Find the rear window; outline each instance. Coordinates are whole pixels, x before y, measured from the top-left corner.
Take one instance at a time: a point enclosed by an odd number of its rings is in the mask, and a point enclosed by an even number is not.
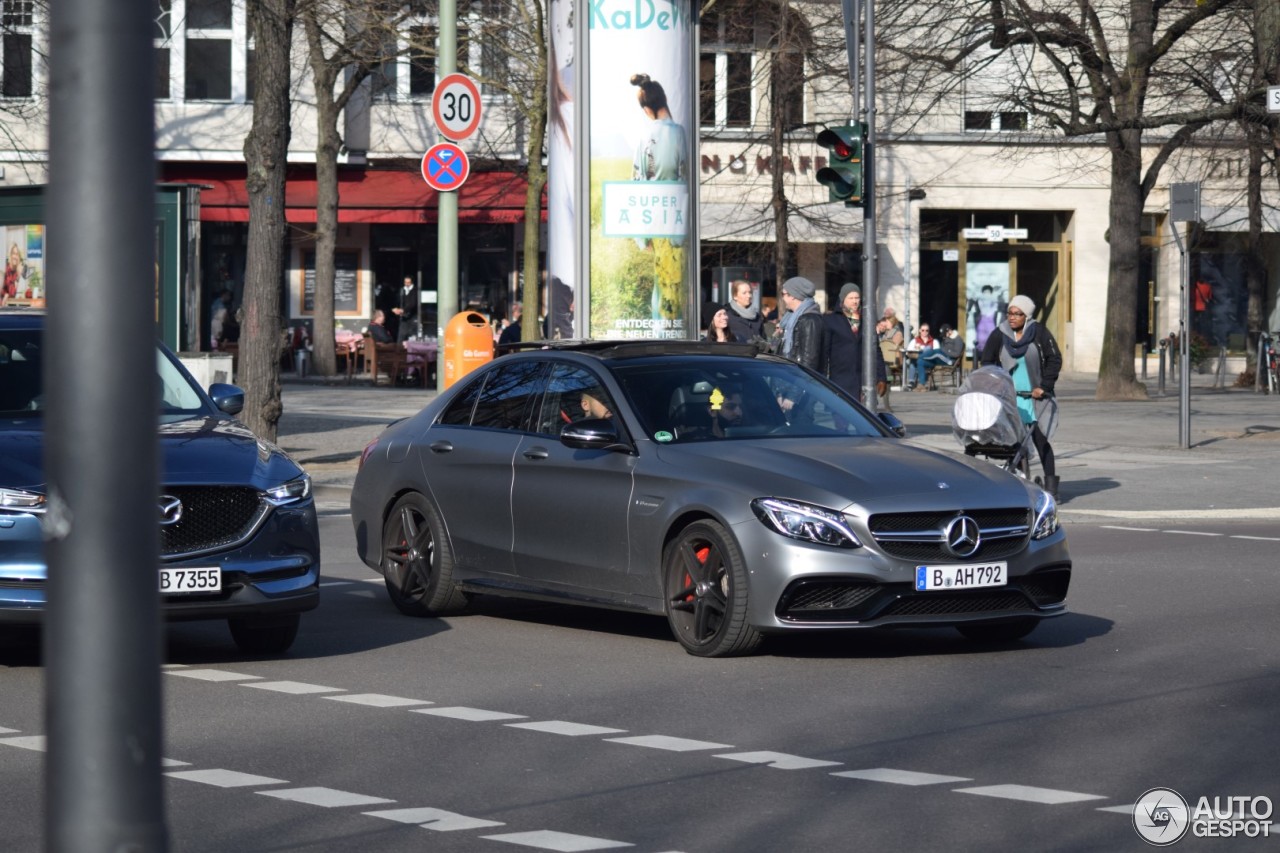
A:
[[[41,333],[36,330],[8,330],[0,332],[0,415],[8,417],[31,415],[41,412],[44,407],[41,376],[42,364]]]

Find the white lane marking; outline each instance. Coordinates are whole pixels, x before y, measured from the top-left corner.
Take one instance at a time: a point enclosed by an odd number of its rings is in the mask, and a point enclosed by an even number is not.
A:
[[[765,764],[774,769],[793,770],[809,769],[827,766],[839,766],[842,762],[812,759],[779,752],[767,751],[720,754],[712,757],[754,764]]]
[[[162,669],[182,669],[187,668],[188,665],[171,663],[162,664]]]
[[[514,714],[460,706],[449,707],[412,709],[413,713],[427,714],[455,719],[478,722],[518,719],[523,719],[524,715]]]
[[[162,767],[191,766],[189,762],[168,758],[162,758],[161,763]]]
[[[178,779],[212,785],[223,788],[250,787],[265,785],[288,784],[286,780],[279,779],[224,769],[205,769],[203,770],[177,771],[166,773],[165,775]]]
[[[371,816],[407,824],[417,824],[422,828],[437,831],[452,831],[488,828],[505,825],[501,822],[474,818],[440,809],[425,807],[363,812],[364,815]]]
[[[354,585],[355,581],[341,580],[339,581],[333,581],[321,582],[318,586],[322,588]]]
[[[340,692],[345,689],[285,680],[283,681],[267,681],[241,685],[247,687],[297,695]]]
[[[871,768],[857,770],[834,772],[832,776],[903,785],[916,786],[972,781],[972,778],[942,775],[888,768]]]
[[[1100,528],[1134,532],[1159,532],[1157,528],[1144,528],[1116,525],[1099,525]]]
[[[622,738],[610,738],[605,740],[623,744],[679,752],[718,749],[732,749],[733,745],[659,735],[651,735]]]
[[[332,695],[321,697],[330,700],[381,708],[402,707],[417,705],[429,705],[434,703],[424,700],[420,700],[375,693],[361,694]]]
[[[481,838],[565,853],[610,849],[635,846],[633,844],[548,830],[484,836]]]
[[[1030,786],[1011,784],[983,786],[969,788],[952,789],[956,792],[1045,804],[1058,804],[1105,799],[1104,796],[1087,794]]]
[[[385,584],[385,578],[379,575],[371,578],[367,577],[358,579],[359,582],[374,584]]]
[[[597,735],[623,733],[627,730],[555,720],[522,723],[507,723],[505,726],[548,733],[570,736]]]
[[[1273,541],[1280,542],[1280,537],[1267,537],[1261,536],[1239,535],[1233,535],[1229,538],[1248,540],[1265,541]]]
[[[177,670],[166,673],[177,676],[213,682],[239,681],[260,679],[260,676],[238,673],[230,671],[211,669],[192,669],[190,670]]]
[[[275,789],[256,792],[259,794],[290,801],[330,808],[337,807],[373,805],[396,802],[395,800],[347,792],[325,787],[304,787],[289,789]]]
[[[1212,537],[1219,537],[1225,535],[1221,533],[1198,531],[1168,529],[1161,532],[1168,534],[1175,534],[1199,536]]]
[[[15,747],[29,750],[42,752],[46,751],[46,737],[41,735],[29,736],[9,737],[0,739],[0,744],[4,744]]]
[[[20,730],[16,729],[12,729],[3,727],[0,727],[0,734],[14,734],[19,732]]]
[[[1108,510],[1059,507],[1059,514],[1106,517],[1131,520],[1189,519],[1224,520],[1242,519],[1257,520],[1265,520],[1280,519],[1280,507],[1272,508],[1206,509],[1182,510]]]
[[[1097,809],[1097,811],[1121,814],[1132,816],[1134,809],[1134,805],[1125,805],[1123,806],[1117,806],[1101,807]]]

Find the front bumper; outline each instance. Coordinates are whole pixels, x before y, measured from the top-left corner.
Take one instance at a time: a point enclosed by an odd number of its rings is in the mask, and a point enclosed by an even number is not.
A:
[[[222,553],[206,554],[198,557],[164,562],[166,568],[218,567],[222,572],[222,588],[218,593],[166,595],[161,600],[162,615],[169,621],[254,617],[304,612],[319,606],[320,547],[314,502],[273,508],[251,539]],[[16,522],[11,526],[0,525],[0,623],[40,623],[45,609],[47,568],[44,561],[39,518],[15,514],[7,517]]]

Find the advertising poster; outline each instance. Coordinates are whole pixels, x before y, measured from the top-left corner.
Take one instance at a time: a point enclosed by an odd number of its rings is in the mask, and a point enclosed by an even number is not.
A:
[[[44,252],[44,225],[14,225],[0,229],[3,236],[6,262],[0,290],[8,300],[22,302],[45,298],[43,276]]]
[[[688,4],[666,0],[600,0],[579,7],[589,20],[590,46],[589,102],[590,106],[590,336],[597,338],[688,338],[686,311],[691,287],[687,252],[691,250],[691,187],[694,117],[691,90],[690,44],[693,36]]]
[[[548,109],[548,255],[547,262],[548,278],[542,297],[546,319],[543,333],[549,340],[574,338],[575,276],[577,234],[575,219],[574,90],[575,85],[574,46],[574,0],[550,0],[550,47]]]
[[[1005,262],[969,262],[966,266],[966,347],[976,360],[989,336],[1004,319],[1009,297],[1009,264]]]

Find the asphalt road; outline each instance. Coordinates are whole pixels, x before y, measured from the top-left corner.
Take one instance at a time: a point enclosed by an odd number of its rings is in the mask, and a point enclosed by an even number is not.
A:
[[[1187,797],[1280,795],[1274,709],[1280,701],[1280,648],[1273,604],[1280,596],[1275,524],[1180,520],[1077,522],[1068,531],[1076,567],[1068,613],[1012,647],[977,646],[946,629],[776,639],[756,658],[705,661],[685,655],[658,618],[482,598],[470,614],[443,620],[414,620],[393,610],[375,574],[355,562],[349,519],[336,507],[322,519],[326,583],[322,607],[306,617],[294,652],[280,659],[243,659],[222,624],[182,624],[170,629],[165,686],[167,759],[166,806],[173,851],[517,850],[774,851],[884,850],[1145,850],[1126,811],[1150,787],[1172,787]],[[6,630],[0,634],[0,832],[6,852],[40,850],[42,682],[37,635]],[[1276,840],[1186,839],[1177,849],[1275,850]]]

